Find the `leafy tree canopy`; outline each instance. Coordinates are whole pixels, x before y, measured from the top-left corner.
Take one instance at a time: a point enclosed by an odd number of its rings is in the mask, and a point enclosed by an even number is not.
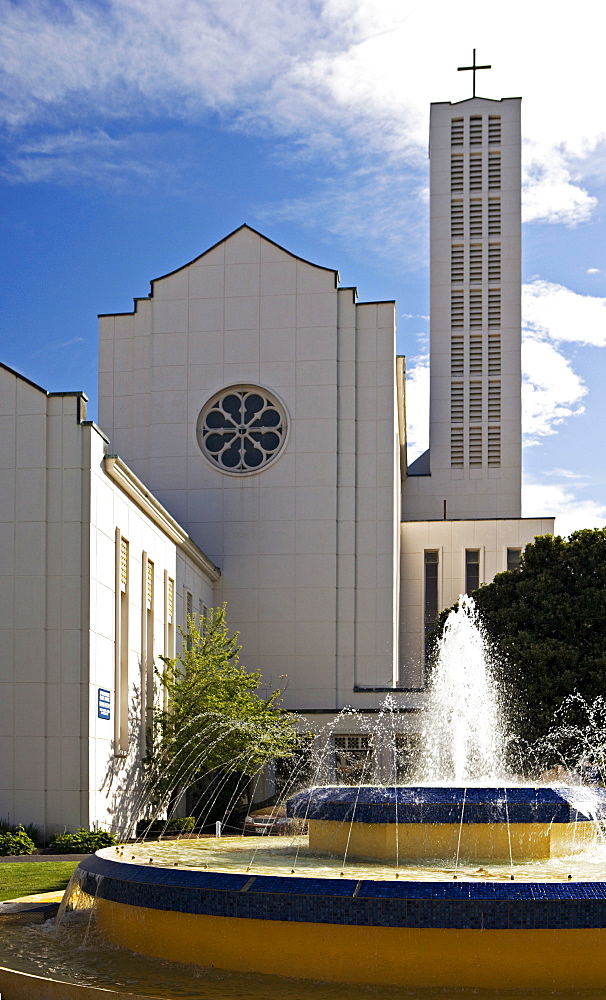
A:
[[[188,631],[182,634],[182,651],[177,659],[163,658],[165,668],[156,672],[160,707],[154,709],[152,726],[148,735],[147,786],[155,806],[165,806],[172,791],[188,787],[201,774],[219,769],[251,776],[270,759],[291,756],[297,744],[297,734],[291,718],[279,709],[280,692],[276,691],[265,700],[258,692],[261,685],[261,671],[247,671],[239,662],[238,633],[230,636],[226,620],[226,609],[224,605],[216,609],[209,609],[205,616],[188,618]]]
[[[514,727],[520,737],[532,741],[547,734],[554,721],[554,714],[566,697],[577,691],[587,703],[606,692],[606,529],[576,530],[567,541],[559,536],[540,536],[524,550],[519,570],[498,574],[490,584],[483,586],[472,595],[486,632],[500,661],[504,685],[513,693]],[[437,629],[440,635],[450,609],[441,613]]]

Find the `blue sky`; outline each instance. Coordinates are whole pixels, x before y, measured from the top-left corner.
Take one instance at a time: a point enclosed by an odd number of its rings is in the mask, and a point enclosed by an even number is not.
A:
[[[245,221],[298,255],[340,271],[342,284],[358,286],[360,299],[397,298],[399,351],[408,357],[411,458],[426,446],[428,293],[427,138],[429,101],[470,97],[470,75],[455,72],[471,59],[471,48],[494,69],[478,75],[478,93],[485,97],[522,96],[524,149],[524,514],[557,514],[557,531],[606,524],[606,394],[606,113],[603,102],[603,4],[590,0],[553,16],[553,4],[539,0],[493,8],[483,3],[391,0],[5,0],[1,6],[0,88],[2,149],[0,161],[1,360],[50,390],[84,389],[96,416],[96,313],[130,310],[133,297],[148,294],[150,280],[185,263]]]

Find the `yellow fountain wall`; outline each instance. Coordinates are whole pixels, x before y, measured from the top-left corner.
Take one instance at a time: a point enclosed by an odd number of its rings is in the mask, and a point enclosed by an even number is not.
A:
[[[326,852],[342,856],[385,860],[453,858],[458,854],[460,860],[509,860],[510,854],[514,861],[547,859],[552,856],[568,854],[573,851],[586,849],[596,838],[594,823],[548,824],[527,823],[516,824],[497,823],[493,824],[389,824],[309,820],[309,845],[311,850]]]
[[[113,943],[150,956],[239,972],[255,972],[338,982],[409,987],[531,988],[576,989],[603,988],[606,981],[606,929],[548,930],[473,930],[421,929],[292,922],[208,916],[150,909],[97,899],[99,933]]]

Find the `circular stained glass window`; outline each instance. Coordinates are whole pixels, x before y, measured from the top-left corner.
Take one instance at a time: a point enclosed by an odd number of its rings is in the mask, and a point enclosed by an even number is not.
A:
[[[199,416],[197,426],[197,436],[200,447],[207,458],[222,471],[230,473],[247,473],[261,470],[277,457],[285,441],[286,435],[286,417],[282,406],[267,390],[252,386],[239,385],[230,387],[214,395],[204,406]]]

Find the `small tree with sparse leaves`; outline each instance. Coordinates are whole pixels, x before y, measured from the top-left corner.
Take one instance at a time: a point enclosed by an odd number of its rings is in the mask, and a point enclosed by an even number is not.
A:
[[[164,668],[156,671],[158,704],[153,713],[153,721],[148,734],[148,753],[146,761],[146,780],[149,800],[157,812],[165,808],[171,797],[190,786],[202,776],[214,772],[252,776],[269,760],[291,756],[297,746],[297,733],[291,717],[279,709],[280,690],[265,698],[258,693],[261,683],[261,671],[247,671],[239,662],[238,633],[230,635],[226,621],[226,605],[189,618],[186,633],[181,630],[182,649],[178,659],[163,658]]]

